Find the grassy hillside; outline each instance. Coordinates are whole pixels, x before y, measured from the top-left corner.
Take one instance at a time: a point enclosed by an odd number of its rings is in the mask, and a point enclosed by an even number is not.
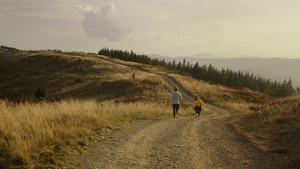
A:
[[[159,78],[153,74],[137,71],[129,67],[118,65],[99,59],[97,55],[81,53],[71,53],[52,51],[28,51],[0,48],[0,86],[1,90],[0,97],[0,168],[9,168],[15,166],[32,164],[36,166],[63,166],[69,152],[86,146],[89,142],[85,140],[86,136],[94,135],[93,138],[100,139],[108,132],[125,123],[139,119],[160,118],[170,114],[169,100],[171,89]]]
[[[276,98],[253,91],[246,88],[242,90],[238,90],[218,85],[211,84],[205,81],[192,78],[190,75],[176,72],[173,70],[169,70],[159,67],[147,66],[149,67],[142,67],[148,71],[153,72],[164,74],[168,74],[169,76],[173,78],[183,86],[191,93],[195,93],[199,95],[204,101],[227,108],[233,110],[244,113],[249,113],[253,111],[256,107],[272,103],[278,99]]]
[[[300,140],[300,118],[299,101],[300,96],[278,99],[260,94],[247,89],[237,90],[217,85],[213,85],[201,80],[196,80],[187,75],[181,75],[173,71],[157,67],[119,60],[104,56],[75,52],[45,51],[25,51],[6,48],[0,48],[0,99],[0,168],[31,164],[47,166],[62,166],[70,150],[79,149],[88,144],[85,138],[92,135],[94,139],[101,139],[103,135],[119,128],[122,124],[139,119],[158,118],[171,115],[170,104],[170,93],[172,89],[161,79],[151,72],[167,74],[175,79],[190,92],[199,94],[204,101],[208,102],[240,112],[240,116],[233,118],[232,123],[238,131],[258,146],[265,150],[275,152],[282,152],[292,158],[297,158],[300,154],[300,148],[297,140]],[[181,114],[191,114],[192,110],[191,106],[183,106]],[[147,70],[148,71],[139,71],[131,67]]]
[[[79,53],[63,53],[47,51],[11,51],[7,49],[0,48],[0,76],[1,80],[0,85],[1,88],[0,99],[6,98],[11,101],[35,101],[39,90],[43,91],[41,99],[56,100],[75,98],[82,99],[92,98],[99,101],[106,100],[130,101],[135,100],[158,100],[165,101],[168,94],[169,87],[160,80],[156,76],[134,70],[126,66],[116,65],[101,59],[97,59],[95,55]],[[156,98],[152,97],[156,94]]]

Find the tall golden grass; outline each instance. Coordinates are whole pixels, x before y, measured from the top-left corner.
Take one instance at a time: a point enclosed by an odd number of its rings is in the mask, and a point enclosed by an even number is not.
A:
[[[123,122],[127,122],[136,119],[143,119],[152,118],[165,115],[169,111],[170,113],[170,107],[155,103],[145,103],[141,102],[135,103],[116,103],[112,101],[97,102],[94,100],[85,100],[81,101],[77,100],[64,100],[59,102],[49,103],[44,102],[40,103],[25,103],[15,104],[1,100],[0,105],[0,167],[5,165],[9,161],[23,163],[29,163],[38,160],[43,152],[53,152],[55,145],[67,139],[75,140],[81,136],[91,132],[97,127],[110,125]]]

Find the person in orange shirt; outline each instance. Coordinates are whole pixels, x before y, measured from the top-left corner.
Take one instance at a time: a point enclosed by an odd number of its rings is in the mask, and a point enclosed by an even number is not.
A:
[[[197,95],[199,94],[194,94],[194,95],[196,98],[194,104],[194,108],[196,112],[196,114],[195,118],[198,120],[199,120],[201,111],[202,110],[202,106],[204,106],[204,104],[202,100],[201,101],[200,96]]]

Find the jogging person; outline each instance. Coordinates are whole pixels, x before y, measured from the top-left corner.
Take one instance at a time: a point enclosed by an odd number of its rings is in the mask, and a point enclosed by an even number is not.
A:
[[[193,95],[197,98],[195,98],[194,107],[196,114],[195,118],[198,120],[199,120],[201,111],[202,110],[202,106],[204,105],[203,101],[199,98],[201,97],[196,94]]]
[[[179,109],[179,105],[181,100],[182,100],[182,96],[180,92],[177,90],[179,90],[177,86],[175,86],[174,89],[175,91],[173,92],[171,97],[173,101],[172,100],[173,104],[173,112],[174,120],[176,120],[176,116]]]

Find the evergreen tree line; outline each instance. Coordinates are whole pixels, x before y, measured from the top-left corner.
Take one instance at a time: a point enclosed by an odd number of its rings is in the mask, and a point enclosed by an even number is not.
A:
[[[193,65],[185,61],[185,59],[181,62],[176,63],[175,60],[172,62],[165,62],[164,60],[152,59],[146,55],[142,55],[136,54],[132,51],[131,52],[119,50],[112,50],[106,47],[99,50],[98,54],[112,57],[120,59],[126,61],[130,61],[157,66],[161,66],[169,69],[173,69],[191,74],[193,78],[200,79],[207,81],[211,83],[218,84],[238,89],[248,88],[252,90],[261,92],[261,93],[276,97],[283,97],[290,96],[296,93],[296,92],[300,92],[300,88],[298,86],[297,90],[293,87],[291,78],[288,80],[284,80],[283,83],[259,77],[253,75],[248,72],[238,71],[236,72],[229,69],[223,69],[219,70],[211,65],[207,66],[208,65],[199,66],[198,62]]]

